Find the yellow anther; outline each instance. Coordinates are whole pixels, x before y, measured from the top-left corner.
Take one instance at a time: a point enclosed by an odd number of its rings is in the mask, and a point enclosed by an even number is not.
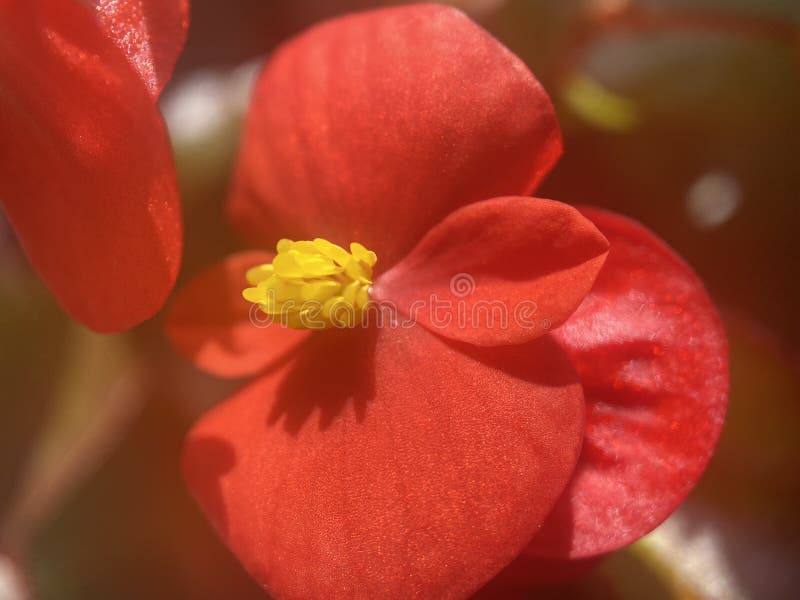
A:
[[[274,271],[272,264],[262,264],[249,269],[246,273],[246,279],[251,285],[256,286],[270,277]]]
[[[370,267],[374,267],[377,261],[377,255],[360,244],[356,242],[350,243],[350,250],[352,255]]]
[[[350,252],[339,246],[321,238],[316,238],[312,241],[296,241],[281,239],[277,245],[277,254],[271,264],[263,264],[247,269],[246,278],[251,287],[244,289],[242,294],[245,300],[256,305],[274,320],[297,329],[322,329],[332,327],[353,327],[359,323],[361,315],[370,302],[369,287],[372,283],[373,268],[378,260],[376,254],[358,243],[350,243]]]

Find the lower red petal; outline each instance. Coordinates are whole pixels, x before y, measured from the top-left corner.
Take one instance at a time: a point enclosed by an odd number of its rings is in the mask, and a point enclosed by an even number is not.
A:
[[[569,354],[581,378],[587,400],[587,426],[583,450],[574,477],[539,535],[533,541],[527,553],[549,557],[589,557],[611,551],[634,541],[661,523],[680,503],[699,479],[713,452],[721,430],[727,406],[728,376],[727,340],[718,314],[696,274],[672,251],[644,227],[614,214],[592,209],[581,210],[610,240],[611,251],[594,287],[574,315],[553,334]]]
[[[143,83],[116,46],[106,38],[88,10],[74,2],[62,0],[10,0],[0,3],[0,198],[32,264],[71,316],[100,332],[121,331],[153,315],[162,306],[173,285],[179,267],[182,241],[179,198],[171,151],[164,125]]]
[[[222,377],[240,377],[257,373],[281,361],[308,336],[309,332],[290,329],[266,320],[263,314],[242,298],[241,291],[249,285],[245,278],[246,270],[256,265],[271,262],[275,255],[257,250],[232,255],[211,267],[178,292],[167,313],[165,331],[171,343],[198,368]]]
[[[317,333],[293,365],[258,380],[207,415],[191,432],[184,451],[184,472],[190,487],[218,531],[253,576],[278,598],[459,598],[472,593],[510,562],[523,548],[552,507],[575,465],[584,424],[582,393],[568,360],[548,336],[523,346],[486,350],[449,343],[419,327],[400,329],[330,331]]]

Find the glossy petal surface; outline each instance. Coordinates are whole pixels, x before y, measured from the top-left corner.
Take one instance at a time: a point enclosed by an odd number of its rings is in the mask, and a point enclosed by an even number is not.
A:
[[[168,311],[165,328],[168,337],[173,345],[196,366],[213,374],[224,377],[238,377],[254,374],[278,362],[306,338],[309,332],[289,329],[267,321],[265,316],[242,298],[241,292],[248,284],[245,278],[246,270],[256,265],[270,263],[275,254],[257,251],[250,251],[232,255],[203,272],[177,293]]]
[[[582,393],[568,360],[548,336],[526,345],[489,350],[450,344],[419,326],[408,329],[359,329],[318,333],[294,363],[280,372],[264,376],[206,415],[188,436],[183,465],[187,483],[216,528],[251,574],[277,598],[462,598],[480,587],[520,552],[549,511],[575,465],[584,423]]]
[[[592,291],[565,325],[552,333],[570,356],[579,373],[587,399],[587,426],[583,451],[573,479],[540,533],[526,552],[547,557],[588,557],[614,550],[646,534],[670,514],[697,482],[714,450],[726,412],[728,384],[727,340],[716,310],[697,276],[674,252],[641,225],[610,213],[585,208],[582,212],[595,223],[611,242],[609,257]]]
[[[171,76],[175,64],[185,42],[189,24],[189,0],[82,0],[92,9],[109,38],[115,42],[138,72],[153,96],[157,97]]]
[[[440,335],[481,346],[516,344],[538,337],[567,319],[591,288],[608,252],[608,242],[591,222],[570,206],[550,200],[510,197],[477,202],[457,210],[432,229],[404,259],[377,281],[373,288],[372,298],[398,307],[403,314]]]
[[[0,194],[7,213],[31,262],[62,305],[75,319],[100,332],[121,331],[149,317],[161,307],[171,289],[179,267],[182,235],[177,187],[170,147],[160,115],[141,81],[114,44],[105,37],[89,11],[64,0],[8,0],[0,4]]]
[[[279,238],[310,239],[319,236],[344,246],[357,240],[379,255],[378,269],[386,270],[451,210],[467,203],[503,195],[528,194],[555,163],[562,146],[554,110],[544,90],[519,59],[459,11],[438,5],[416,5],[372,11],[329,21],[288,42],[272,56],[259,79],[245,128],[230,214],[250,240],[262,247],[272,247]]]

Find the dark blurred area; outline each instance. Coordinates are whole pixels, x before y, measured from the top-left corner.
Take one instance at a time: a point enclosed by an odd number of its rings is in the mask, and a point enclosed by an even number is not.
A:
[[[800,421],[800,291],[797,280],[800,171],[800,4],[795,0],[567,0],[453,0],[527,63],[552,96],[564,130],[564,155],[537,195],[567,202],[603,207],[631,216],[657,232],[696,269],[721,309],[731,341],[731,412],[717,453],[704,479],[684,506],[655,532],[575,582],[521,594],[535,598],[777,599],[794,597],[800,553],[800,479],[797,425]],[[30,270],[5,222],[0,221],[0,371],[3,381],[0,409],[0,600],[15,598],[11,588],[23,586],[45,600],[266,598],[219,541],[184,488],[178,466],[182,437],[195,418],[238,386],[202,375],[167,347],[158,318],[126,334],[101,337],[69,322]],[[223,206],[249,87],[261,61],[285,38],[326,17],[390,3],[349,0],[193,0],[189,42],[161,103],[174,143],[183,193],[186,236],[182,282],[239,245],[224,225]]]

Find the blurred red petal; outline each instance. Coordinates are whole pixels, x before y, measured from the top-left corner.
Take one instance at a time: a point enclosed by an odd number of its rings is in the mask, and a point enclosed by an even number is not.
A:
[[[175,63],[184,46],[189,24],[189,0],[82,0],[94,10],[97,18],[108,36],[122,51],[140,75],[154,97],[157,97],[171,76]]]
[[[488,350],[448,342],[419,327],[407,329],[361,329],[316,333],[297,361],[280,372],[266,375],[205,416],[189,435],[182,462],[187,483],[222,537],[253,576],[276,598],[460,598],[478,589],[521,551],[557,499],[577,460],[584,423],[582,392],[569,361],[548,336],[529,344]]]
[[[417,5],[372,11],[329,21],[288,42],[274,54],[260,77],[247,120],[230,211],[233,220],[256,245],[269,248],[282,236],[305,239],[321,236],[343,245],[355,240],[378,252],[380,268],[388,268],[417,242],[427,230],[455,208],[474,201],[505,195],[528,195],[556,161],[562,146],[555,114],[545,91],[520,60],[458,10],[436,5]]]
[[[179,267],[182,239],[179,199],[171,151],[161,117],[137,74],[85,9],[67,0],[8,0],[0,4],[0,192],[7,214],[36,270],[70,315],[98,332],[122,331],[153,315],[162,306],[173,285]]]
[[[309,332],[290,329],[266,321],[260,313],[252,312],[255,306],[242,299],[241,292],[248,285],[245,279],[245,271],[252,266],[271,262],[275,254],[258,251],[250,251],[231,255],[203,272],[177,293],[167,313],[165,331],[171,343],[196,366],[213,374],[224,377],[240,377],[257,373],[278,362],[308,336]]]
[[[699,278],[673,251],[641,225],[611,213],[593,209],[582,209],[583,214],[594,222],[612,243],[608,258],[592,291],[565,325],[552,333],[568,352],[580,376],[587,400],[587,428],[581,459],[567,490],[527,552],[538,556],[583,558],[605,553],[635,541],[661,523],[687,495],[702,474],[714,450],[726,413],[728,384],[727,340],[718,315]]]
[[[608,252],[608,242],[592,223],[571,206],[550,200],[510,197],[474,203],[455,211],[434,227],[404,259],[375,282],[373,298],[397,305],[401,312],[440,335],[481,346],[519,344],[542,335],[568,318],[591,288]]]

